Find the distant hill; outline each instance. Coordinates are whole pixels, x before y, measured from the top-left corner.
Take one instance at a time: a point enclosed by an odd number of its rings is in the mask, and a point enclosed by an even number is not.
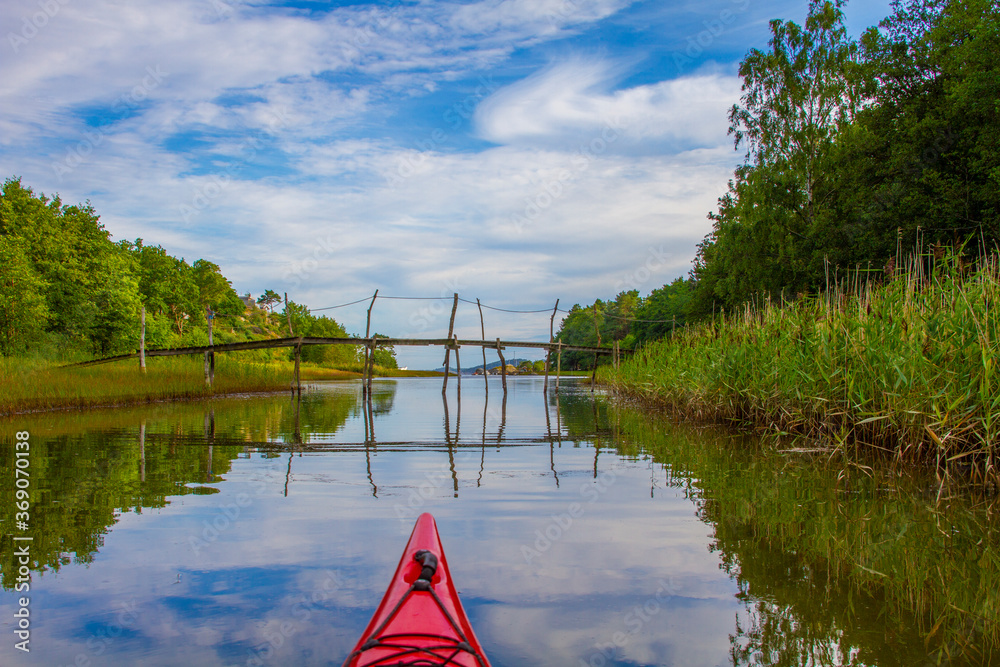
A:
[[[484,365],[480,364],[473,367],[462,367],[462,374],[474,374],[476,370],[482,369]],[[516,367],[519,364],[524,361],[534,362],[531,360],[516,358],[506,360],[507,365],[512,365]],[[486,364],[486,370],[488,371],[500,366],[499,360]],[[445,370],[443,366],[433,370],[436,372],[443,374]],[[451,372],[455,372],[455,368],[451,367]]]

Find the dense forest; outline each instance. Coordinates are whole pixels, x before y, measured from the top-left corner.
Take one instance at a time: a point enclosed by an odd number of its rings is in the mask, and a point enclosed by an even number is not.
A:
[[[876,282],[916,247],[954,249],[971,259],[994,250],[1000,234],[1000,7],[994,0],[895,0],[890,16],[855,40],[846,33],[843,0],[811,0],[805,24],[774,19],[768,50],[751,50],[740,64],[744,95],[729,113],[730,133],[737,149],[747,151],[716,211],[709,214],[714,229],[699,245],[692,272],[644,298],[631,291],[586,307],[574,306],[558,337],[566,343],[620,340],[623,348],[633,348],[670,332],[674,327],[767,300],[789,300],[820,291],[847,271],[860,272]],[[594,358],[579,354],[569,358],[570,367],[589,368]]]
[[[0,353],[3,357],[30,355],[62,361],[136,351],[140,337],[140,314],[145,308],[146,344],[150,348],[208,344],[208,314],[213,316],[213,341],[221,343],[289,335],[289,330],[300,336],[347,337],[344,327],[329,317],[312,315],[306,306],[289,301],[281,314],[273,310],[284,299],[270,289],[254,301],[249,295],[239,296],[217,264],[202,258],[191,263],[171,255],[162,246],[145,244],[143,240],[114,242],[91,205],[64,205],[58,197],[48,198],[10,177],[0,192],[0,299],[6,306],[0,310]],[[335,367],[357,363],[357,347],[339,345],[303,348],[303,360]],[[377,350],[375,363],[394,369],[395,359],[391,350]],[[289,355],[287,349],[274,354]]]

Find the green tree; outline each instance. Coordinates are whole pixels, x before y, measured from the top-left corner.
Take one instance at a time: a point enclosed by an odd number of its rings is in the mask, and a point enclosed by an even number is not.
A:
[[[585,307],[575,304],[564,319],[558,332],[555,337],[556,341],[567,345],[598,346],[598,332],[604,321],[603,312],[605,303],[598,299],[590,306]],[[593,368],[593,354],[573,351],[565,351],[562,355],[562,362],[563,368],[573,370],[585,370]]]
[[[633,331],[636,345],[641,345],[663,337],[672,333],[675,327],[682,327],[687,320],[694,289],[694,281],[684,277],[679,277],[669,284],[652,291],[650,295],[642,300],[635,313],[636,320],[633,324]]]
[[[95,285],[89,297],[96,310],[90,329],[90,337],[96,351],[103,355],[108,355],[135,350],[138,346],[140,329],[139,311],[142,304],[138,280],[132,258],[125,253],[113,252],[107,255],[103,263],[101,284]]]
[[[267,309],[273,314],[273,306],[281,302],[282,298],[279,294],[272,290],[266,290],[257,300],[257,304],[258,304]]]
[[[390,369],[394,369],[399,368],[395,354],[394,346],[391,345],[379,344],[374,351],[372,356],[374,364],[383,368]],[[389,338],[386,335],[375,333],[373,337]]]
[[[849,185],[841,202],[842,218],[849,222],[853,238],[870,254],[884,258],[895,251],[898,237],[911,246],[918,233],[925,243],[956,243],[971,237],[973,249],[982,241],[989,250],[1000,240],[1000,204],[996,195],[1000,186],[1000,106],[1000,70],[996,55],[1000,50],[1000,6],[990,0],[912,0],[893,4],[893,14],[863,36],[861,41],[870,78],[877,82],[875,102],[859,114],[857,126],[845,139],[838,169]]]
[[[198,288],[200,304],[204,307],[209,307],[215,310],[224,310],[228,313],[233,309],[239,314],[245,309],[245,305],[233,289],[229,280],[222,275],[219,265],[204,259],[199,259],[192,265],[194,281]]]
[[[127,350],[131,340],[137,337],[138,311],[130,308],[136,301],[138,285],[135,279],[136,266],[127,249],[111,242],[109,234],[90,205],[63,206],[58,198],[50,199],[23,186],[18,178],[4,182],[0,204],[0,234],[20,239],[23,251],[44,285],[44,301],[48,312],[47,329],[99,351]]]
[[[178,336],[184,334],[184,325],[189,318],[201,314],[200,292],[194,278],[194,271],[184,260],[171,256],[162,247],[144,245],[142,239],[129,246],[138,263],[139,287],[143,303],[147,310],[147,342],[154,347],[168,344],[165,328],[157,325],[161,318],[171,322]]]
[[[13,237],[0,235],[0,301],[3,305],[0,309],[0,355],[10,356],[25,349],[40,335],[48,316],[44,297],[45,283],[37,274],[22,247],[23,241]]]
[[[339,368],[350,366],[357,362],[358,354],[358,346],[339,344],[326,346],[307,346],[302,348],[302,360]],[[299,326],[304,328],[302,335],[311,337],[332,338],[348,338],[347,333],[343,326],[331,318],[325,316],[315,317],[310,314],[308,319],[304,318],[299,320]]]
[[[726,195],[720,199],[718,212],[710,215],[714,230],[700,246],[694,272],[700,293],[694,307],[703,314],[715,304],[731,307],[757,294],[777,292],[784,288],[800,289],[815,282],[822,273],[831,247],[831,227],[836,225],[831,199],[841,184],[829,168],[840,131],[849,126],[872,91],[865,79],[857,43],[847,37],[841,0],[811,0],[804,27],[790,21],[773,20],[768,51],[751,50],[741,63],[740,74],[744,80],[742,101],[731,109],[729,117],[736,147],[747,146],[746,163],[738,169]]]

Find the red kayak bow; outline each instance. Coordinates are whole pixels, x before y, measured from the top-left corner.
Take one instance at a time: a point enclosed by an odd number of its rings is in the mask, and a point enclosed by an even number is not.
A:
[[[359,641],[345,662],[343,667],[382,666],[419,666],[452,665],[458,667],[489,667],[489,663],[463,609],[450,574],[433,515],[424,512],[417,520],[408,543],[386,593]]]

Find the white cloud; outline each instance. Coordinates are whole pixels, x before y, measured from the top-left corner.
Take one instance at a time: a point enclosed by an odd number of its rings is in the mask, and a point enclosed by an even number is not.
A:
[[[547,35],[558,32],[566,26],[594,21],[610,16],[633,2],[635,0],[484,0],[458,7],[451,16],[450,25],[471,34],[494,34],[499,30],[524,30],[525,26],[530,26],[536,34]]]
[[[615,91],[608,90],[622,70],[603,61],[572,60],[558,63],[537,74],[497,92],[480,105],[476,114],[477,127],[483,138],[500,144],[563,145],[591,140],[611,128],[622,139],[616,148],[642,145],[648,150],[652,141],[661,149],[685,149],[717,146],[726,142],[726,110],[739,99],[741,81],[738,77],[710,74],[686,77]]]

